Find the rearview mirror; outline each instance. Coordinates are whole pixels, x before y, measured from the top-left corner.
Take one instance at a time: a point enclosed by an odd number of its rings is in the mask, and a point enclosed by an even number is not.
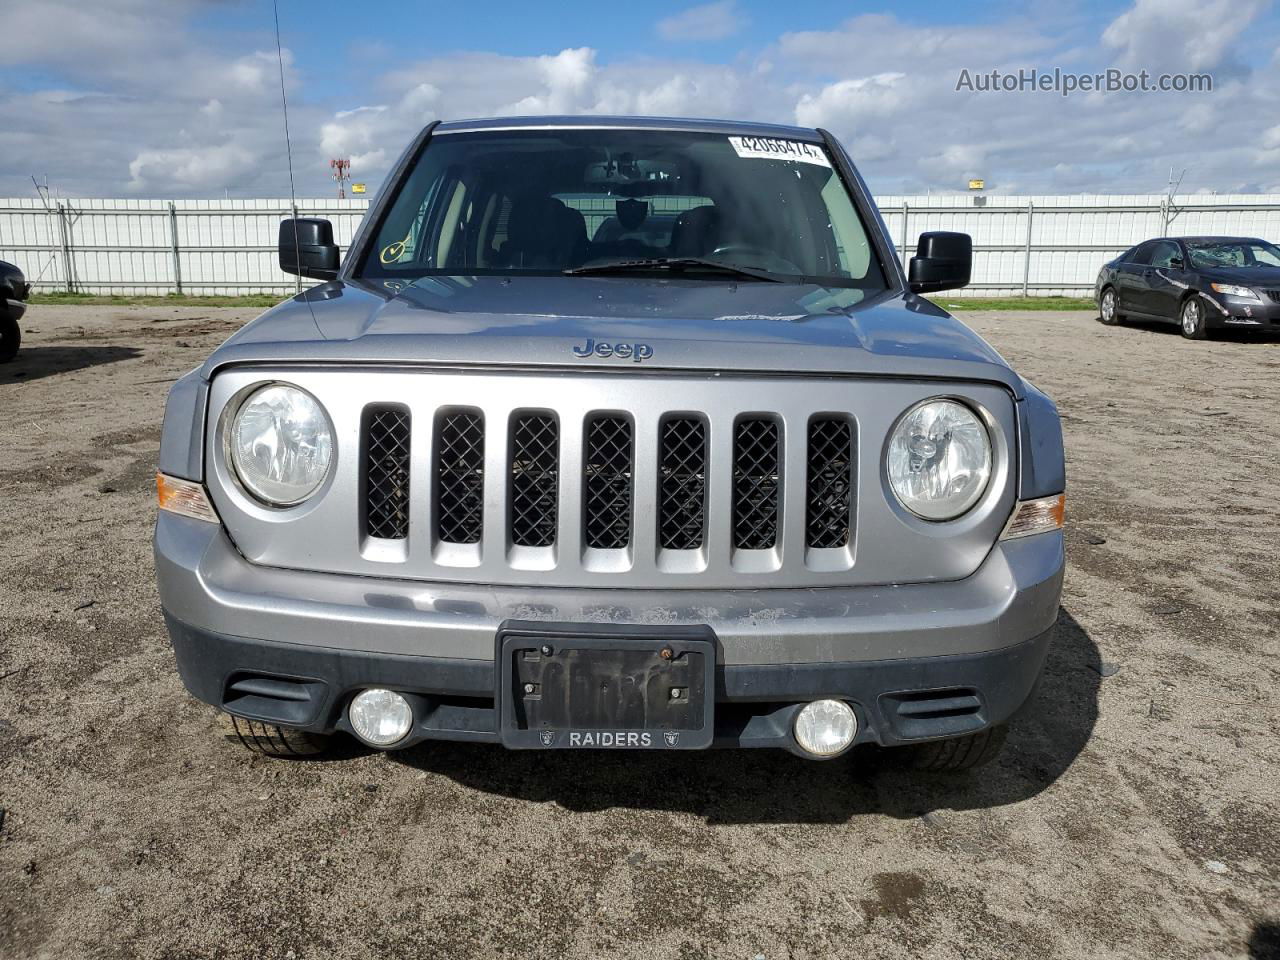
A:
[[[284,272],[314,279],[327,280],[336,277],[339,265],[339,249],[333,239],[332,225],[328,220],[319,218],[294,218],[281,221],[278,238],[278,256],[280,269]]]
[[[910,291],[917,293],[933,292],[964,287],[970,282],[972,257],[972,241],[969,234],[939,231],[922,233],[919,237],[916,254],[909,262],[908,278]]]

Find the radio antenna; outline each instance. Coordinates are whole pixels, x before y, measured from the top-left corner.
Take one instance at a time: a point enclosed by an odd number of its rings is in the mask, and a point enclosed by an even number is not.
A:
[[[292,163],[291,142],[288,119],[287,99],[278,9],[278,0],[273,0],[273,11],[280,83],[282,109],[290,190],[290,199],[293,218],[297,218],[296,196]],[[292,225],[295,250],[295,262],[301,263],[300,246],[296,221]],[[296,285],[296,294],[301,294],[301,276],[298,275]],[[315,322],[314,309],[308,300],[308,305],[312,312],[313,322]]]

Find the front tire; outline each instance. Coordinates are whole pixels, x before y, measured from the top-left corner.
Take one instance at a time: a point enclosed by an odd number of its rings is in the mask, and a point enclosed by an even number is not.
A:
[[[1114,288],[1107,287],[1103,292],[1099,302],[1100,320],[1104,325],[1117,325],[1123,322],[1123,316],[1119,313],[1117,296]]]
[[[1001,752],[1008,733],[1007,724],[992,726],[973,734],[928,742],[908,748],[911,752],[910,763],[913,769],[928,772],[958,772],[977,768],[991,762]]]
[[[225,713],[219,713],[219,724],[225,737],[229,742],[238,743],[252,752],[275,758],[295,759],[313,757],[326,752],[330,745],[331,737],[271,724],[248,720]]]
[[[7,362],[13,359],[17,354],[21,341],[21,329],[16,319],[5,317],[0,319],[0,363]]]
[[[1184,301],[1180,310],[1179,319],[1179,330],[1185,338],[1195,340],[1204,340],[1208,338],[1206,310],[1198,295],[1193,295]]]

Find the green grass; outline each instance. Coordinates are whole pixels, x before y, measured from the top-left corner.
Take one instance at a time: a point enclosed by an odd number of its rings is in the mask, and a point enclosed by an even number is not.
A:
[[[972,310],[1033,310],[1037,311],[1096,310],[1096,303],[1090,298],[1058,297],[1013,297],[1003,298],[947,297],[945,293],[928,298],[944,309],[965,311]]]
[[[73,293],[40,293],[31,295],[30,303],[37,305],[149,306],[167,306],[270,307],[287,298],[287,294],[281,295],[262,294],[239,296],[191,296],[174,294],[158,296],[103,296]]]

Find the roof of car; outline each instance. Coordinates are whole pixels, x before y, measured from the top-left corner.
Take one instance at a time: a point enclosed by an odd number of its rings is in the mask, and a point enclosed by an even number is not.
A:
[[[534,116],[470,119],[441,122],[435,129],[435,134],[485,130],[570,128],[648,129],[719,133],[729,135],[771,137],[820,143],[823,137],[814,129],[796,126],[727,120],[683,118],[610,116]]]
[[[1205,235],[1201,236],[1186,236],[1165,238],[1163,239],[1180,240],[1185,242],[1204,243],[1235,242],[1243,241],[1248,242],[1264,242],[1260,238],[1244,236],[1216,236]]]

